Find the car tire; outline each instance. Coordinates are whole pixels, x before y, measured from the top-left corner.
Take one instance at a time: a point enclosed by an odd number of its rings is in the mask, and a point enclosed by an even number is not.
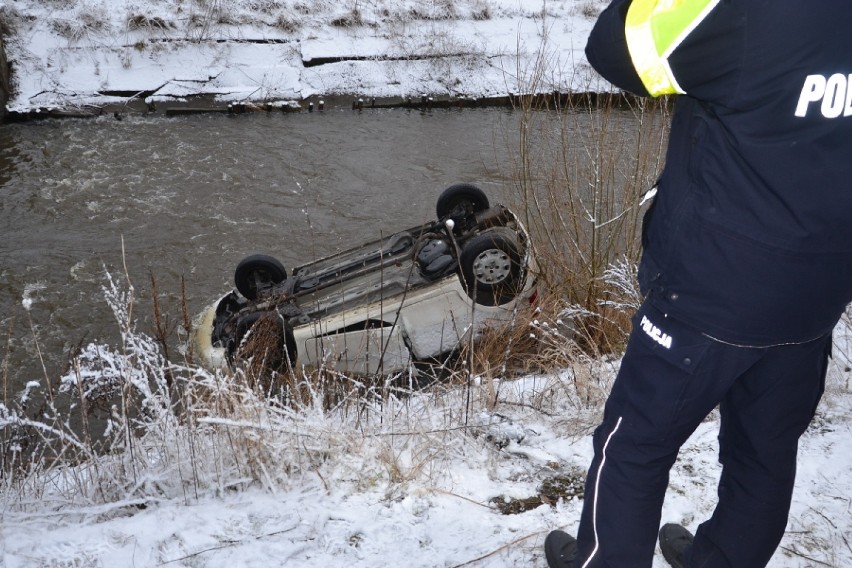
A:
[[[257,299],[260,292],[284,281],[287,277],[286,269],[276,258],[266,255],[259,254],[244,258],[237,266],[234,277],[236,289],[248,300],[253,301]]]
[[[457,224],[471,217],[476,213],[488,209],[490,205],[487,197],[483,190],[473,184],[461,183],[450,186],[442,192],[437,201],[436,208],[437,217],[441,222],[451,219]]]
[[[478,304],[492,306],[504,304],[515,298],[521,290],[523,278],[523,256],[515,234],[511,230],[493,229],[474,236],[463,245],[460,258],[460,277],[469,296]]]

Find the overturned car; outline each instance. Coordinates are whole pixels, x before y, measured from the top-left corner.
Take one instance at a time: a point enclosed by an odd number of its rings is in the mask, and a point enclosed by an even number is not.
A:
[[[265,367],[280,371],[298,366],[325,367],[356,374],[394,373],[414,363],[434,361],[456,351],[463,342],[478,335],[486,327],[505,324],[513,319],[516,308],[535,299],[535,267],[530,238],[517,216],[503,205],[491,205],[484,192],[472,184],[456,184],[443,191],[436,202],[437,219],[295,268],[290,275],[278,260],[266,255],[249,255],[235,269],[235,288],[199,315],[193,333],[194,352],[208,368],[234,366],[239,359],[265,357]],[[260,354],[257,347],[259,337],[265,350]]]

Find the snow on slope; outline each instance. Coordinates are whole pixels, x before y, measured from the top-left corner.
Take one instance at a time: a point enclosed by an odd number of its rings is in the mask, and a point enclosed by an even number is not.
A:
[[[298,100],[317,95],[350,94],[371,97],[401,97],[421,95],[483,97],[525,92],[604,90],[607,86],[590,71],[582,49],[601,2],[589,0],[477,0],[314,2],[294,0],[242,0],[234,2],[168,2],[161,0],[82,0],[10,0],[1,12],[8,29],[7,50],[14,72],[14,94],[7,107],[15,113],[41,108],[120,104],[135,94],[154,102],[202,94],[215,96],[219,101]]]

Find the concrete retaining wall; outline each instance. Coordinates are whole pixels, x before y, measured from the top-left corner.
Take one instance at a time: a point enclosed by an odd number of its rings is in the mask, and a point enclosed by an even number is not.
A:
[[[6,106],[10,93],[10,88],[11,82],[10,77],[9,66],[6,58],[3,39],[2,35],[0,35],[0,122],[4,121],[6,114]]]

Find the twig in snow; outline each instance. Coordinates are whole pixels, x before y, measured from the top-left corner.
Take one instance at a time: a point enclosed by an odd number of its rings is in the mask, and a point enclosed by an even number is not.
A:
[[[468,566],[486,559],[504,550],[530,538],[542,535],[546,532],[550,532],[549,531],[540,531],[521,537],[503,545],[494,550],[479,557],[463,563],[454,566],[451,568],[460,568],[466,566]]]
[[[816,559],[806,555],[800,552],[793,548],[782,546],[781,548],[785,551],[796,556],[803,558],[811,562],[813,562],[823,566],[827,566],[830,567],[834,565]]]
[[[242,544],[251,540],[257,540],[286,533],[291,531],[298,527],[294,526],[289,528],[274,532],[256,536],[251,539],[237,540],[226,540],[223,545],[208,548],[185,556],[160,563],[160,566],[178,562],[201,555],[207,552],[215,551]]]

